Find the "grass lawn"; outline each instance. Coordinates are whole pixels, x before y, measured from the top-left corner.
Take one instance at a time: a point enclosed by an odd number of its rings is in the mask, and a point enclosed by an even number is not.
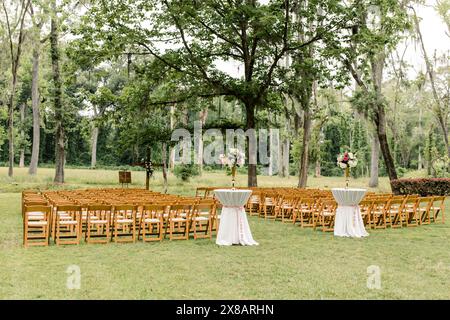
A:
[[[5,299],[450,299],[450,228],[448,223],[405,229],[369,230],[370,236],[364,239],[348,239],[336,238],[331,234],[281,223],[249,217],[253,237],[261,244],[257,247],[219,247],[211,240],[167,241],[154,243],[60,246],[23,248],[20,206],[20,191],[25,188],[51,188],[53,169],[39,169],[38,177],[28,178],[25,169],[16,169],[14,181],[6,178],[6,168],[0,168],[0,298]],[[77,188],[117,186],[117,171],[87,170],[66,170],[66,188]],[[194,194],[196,185],[227,185],[230,179],[222,173],[206,173],[183,185],[173,177],[169,178],[170,193]],[[80,266],[81,273],[81,288],[77,290],[66,289],[67,268],[72,265]],[[368,277],[367,268],[373,264],[381,268],[381,289],[368,289],[366,284]],[[259,186],[295,186],[296,178],[259,177]],[[330,187],[343,185],[343,178],[310,178],[310,187]],[[144,172],[132,172],[135,187],[143,186]],[[163,187],[159,175],[151,182],[152,189],[159,190]],[[351,180],[352,186],[366,186],[367,179]],[[389,191],[387,180],[382,177],[379,191]],[[246,177],[242,175],[238,178],[239,185],[245,185]],[[447,201],[447,217],[449,213],[450,201]]]

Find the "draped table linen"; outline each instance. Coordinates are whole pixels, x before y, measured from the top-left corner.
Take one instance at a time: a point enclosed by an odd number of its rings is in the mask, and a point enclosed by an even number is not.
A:
[[[334,231],[334,236],[347,237],[365,237],[369,235],[366,231],[364,225],[358,205],[364,196],[367,190],[366,189],[342,188],[333,188],[332,193],[338,205],[336,211]]]
[[[248,222],[246,213],[244,207],[248,200],[252,192],[251,190],[241,190],[219,189],[214,190],[215,195],[222,205],[223,205],[221,215],[219,227],[217,234],[216,244],[227,246],[235,244],[246,245],[259,245],[253,238]]]

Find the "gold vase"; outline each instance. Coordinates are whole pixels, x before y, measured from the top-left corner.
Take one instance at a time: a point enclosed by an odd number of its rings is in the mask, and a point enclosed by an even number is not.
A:
[[[348,165],[345,169],[346,186],[347,189],[349,185],[350,170],[350,168]]]
[[[236,166],[232,166],[231,170],[232,178],[232,189],[235,189],[235,182],[236,170]]]

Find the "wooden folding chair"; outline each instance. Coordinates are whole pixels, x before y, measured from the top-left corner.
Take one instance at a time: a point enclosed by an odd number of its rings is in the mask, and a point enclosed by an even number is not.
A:
[[[56,245],[65,244],[80,244],[82,231],[81,228],[81,207],[72,205],[58,205],[55,209],[53,215],[53,223],[55,230],[54,234],[54,238]]]
[[[370,212],[370,220],[372,223],[372,228],[377,229],[381,228],[386,229],[387,227],[387,215],[386,210],[390,201],[387,199],[380,199],[378,200],[374,200],[372,206],[372,208]]]
[[[292,221],[292,213],[294,209],[298,199],[294,196],[282,196],[275,209],[275,220],[279,219],[283,222]]]
[[[316,230],[316,228],[321,228],[322,231],[334,231],[334,224],[337,205],[336,200],[325,200],[320,202],[320,209],[316,212],[313,213],[313,229]]]
[[[112,208],[110,205],[91,205],[87,207],[87,218],[86,227],[87,229],[85,239],[87,243],[108,243],[110,239],[111,230],[110,229],[111,224]]]
[[[221,214],[222,209],[223,205],[219,202],[215,202],[215,206],[214,215],[212,218],[212,232],[217,232],[220,224]]]
[[[400,228],[402,227],[405,220],[404,213],[404,204],[406,200],[406,198],[402,197],[394,197],[389,200],[389,201],[385,211],[386,211],[386,217],[388,225],[392,227],[393,228]]]
[[[271,194],[266,194],[262,197],[263,201],[263,209],[264,219],[274,219],[276,215],[275,214],[275,207],[276,207],[279,200],[279,196],[275,193],[269,193]]]
[[[433,198],[435,198],[431,196],[429,197],[421,197],[419,198],[417,208],[419,216],[420,217],[419,224],[427,225],[431,223],[431,216],[430,212],[433,205]]]
[[[419,225],[421,221],[421,217],[420,213],[418,209],[419,202],[419,198],[415,196],[408,196],[405,201],[404,204],[403,208],[404,216],[404,223],[407,227],[412,226],[417,226]]]
[[[25,247],[32,246],[40,246],[38,245],[48,246],[49,242],[49,228],[51,216],[51,206],[24,206],[24,214],[23,243]]]
[[[195,205],[193,209],[190,221],[190,229],[193,233],[194,239],[201,238],[207,238],[212,239],[212,228],[213,220],[212,220],[215,216],[215,205],[213,201],[212,203],[208,203],[200,204]]]
[[[164,232],[164,216],[167,212],[168,206],[164,204],[156,204],[152,205],[144,205],[142,208],[141,217],[139,227],[138,239],[140,239],[141,233],[143,242],[158,241],[162,241]]]
[[[247,210],[250,215],[251,216],[258,215],[260,214],[259,209],[260,209],[261,197],[261,193],[259,192],[253,192],[248,201],[246,206],[247,208]]]
[[[137,206],[131,205],[115,205],[114,208],[113,231],[113,236],[114,242],[120,243],[129,242],[135,242],[136,238],[136,218]]]
[[[369,228],[373,227],[371,225],[371,212],[373,205],[373,200],[367,199],[360,201],[359,206],[361,215],[364,225],[369,227]]]
[[[444,214],[445,210],[445,201],[446,197],[444,196],[437,196],[433,198],[433,204],[430,211],[430,217],[432,222],[436,222],[439,214],[441,214],[441,223],[445,224],[445,218]]]
[[[303,198],[298,202],[296,207],[293,211],[293,221],[294,225],[299,219],[301,228],[308,227],[314,227],[314,213],[316,212],[316,208],[315,204],[316,200],[313,198]]]
[[[170,206],[169,211],[168,223],[169,233],[169,240],[189,240],[189,223],[192,210],[192,205],[186,204],[184,205],[174,205]]]

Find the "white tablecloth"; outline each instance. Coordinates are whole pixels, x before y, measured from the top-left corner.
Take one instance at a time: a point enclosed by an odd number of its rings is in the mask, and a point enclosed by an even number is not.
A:
[[[336,212],[334,231],[334,236],[349,237],[364,237],[369,235],[366,231],[362,219],[358,205],[366,193],[366,189],[335,188],[331,190],[338,204]]]
[[[216,196],[223,206],[221,216],[219,227],[217,235],[216,244],[221,245],[230,245],[234,244],[247,245],[259,245],[254,240],[251,233],[244,207],[252,192],[251,190],[242,190],[218,189],[214,191]]]

